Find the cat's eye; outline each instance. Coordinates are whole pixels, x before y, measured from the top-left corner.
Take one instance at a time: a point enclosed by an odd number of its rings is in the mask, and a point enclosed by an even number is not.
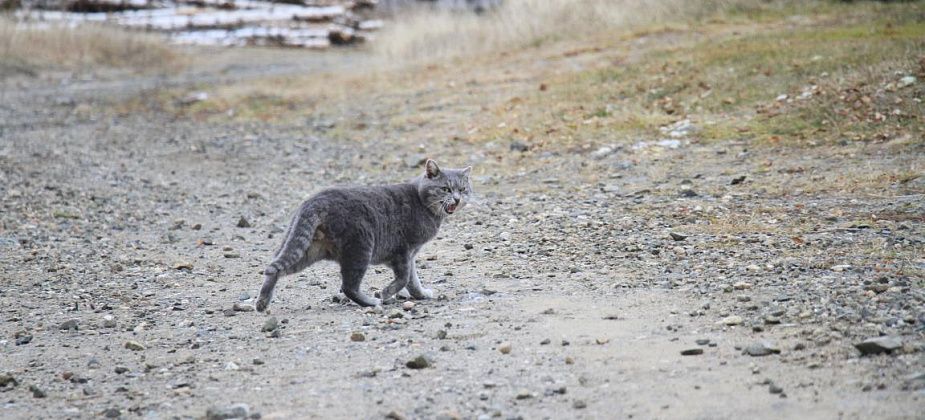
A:
[[[442,191],[445,192],[449,192],[452,190],[448,187],[442,187]]]

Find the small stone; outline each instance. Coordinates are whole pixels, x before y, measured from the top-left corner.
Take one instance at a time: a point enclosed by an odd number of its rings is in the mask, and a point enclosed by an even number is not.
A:
[[[23,331],[22,332],[18,332],[15,337],[15,343],[17,346],[21,345],[25,345],[31,342],[33,338],[33,336]]]
[[[80,322],[76,319],[72,319],[62,322],[59,326],[59,330],[78,330],[78,322]]]
[[[764,323],[768,325],[777,325],[781,323],[781,322],[780,318],[773,316],[768,316],[764,318]]]
[[[418,356],[410,360],[406,364],[406,366],[411,369],[422,369],[430,367],[434,364],[428,356],[424,355],[418,355]]]
[[[8,390],[18,385],[18,382],[12,374],[6,373],[2,373],[0,376],[0,390]]]
[[[438,330],[436,334],[436,338],[439,339],[446,339],[448,334],[446,330]]]
[[[425,155],[417,154],[416,155],[412,155],[408,157],[404,160],[406,166],[410,168],[417,168],[424,164],[427,160],[427,157]]]
[[[102,416],[106,418],[117,418],[121,416],[121,412],[119,409],[115,408],[109,408],[102,412]]]
[[[469,250],[473,249],[473,245],[468,243],[467,243],[463,245],[463,246],[465,250]]]
[[[193,269],[193,265],[191,262],[185,261],[174,263],[173,268],[177,270],[186,270],[188,271]]]
[[[240,366],[236,363],[232,361],[230,361],[226,363],[224,367],[226,371],[227,370],[236,371],[240,369]]]
[[[47,395],[47,393],[35,384],[29,385],[29,389],[32,394],[34,398],[45,398]]]
[[[568,356],[567,355],[564,360],[567,365],[573,365],[575,361],[574,360],[572,357]]]
[[[745,348],[744,353],[754,357],[760,357],[769,355],[774,354],[779,354],[781,351],[779,347],[768,341],[762,340],[751,344]]]
[[[246,404],[235,404],[224,407],[215,407],[208,409],[205,416],[206,420],[217,420],[240,419],[247,419],[250,415],[250,407]]]
[[[104,315],[103,320],[103,327],[106,328],[115,328],[117,325],[117,323],[112,315],[106,314],[108,315]]]
[[[547,345],[551,343],[551,340],[548,338],[547,338],[543,340],[538,344],[543,345]]]
[[[233,304],[232,309],[237,312],[251,312],[255,310],[255,308],[252,304],[237,302]]]
[[[389,319],[399,319],[404,318],[404,314],[401,311],[395,310],[396,311],[392,311],[388,316]]]
[[[742,317],[736,315],[732,315],[724,318],[718,323],[723,325],[732,326],[739,325],[743,323],[743,321]]]
[[[262,359],[258,358],[253,358],[252,362],[254,366],[255,365],[264,365],[265,363]]]
[[[126,367],[122,366],[118,366],[114,368],[114,372],[117,374],[122,374],[127,372],[130,370]]]
[[[350,337],[350,340],[354,342],[362,342],[366,340],[366,339],[365,335],[361,332],[353,332]]]
[[[515,398],[518,400],[522,400],[529,399],[533,398],[533,394],[530,391],[526,390],[521,390],[516,394]]]
[[[700,355],[704,353],[704,350],[701,348],[689,348],[691,349],[686,349],[681,351],[681,355],[686,356],[696,355]]]
[[[240,253],[239,253],[235,251],[226,251],[228,252],[224,252],[224,257],[227,258],[231,259],[232,258],[240,258]]]
[[[521,152],[525,152],[529,150],[529,146],[519,141],[513,141],[510,145],[510,150],[512,151]]]
[[[392,411],[387,414],[386,414],[385,418],[388,420],[406,420],[406,417],[396,411]]]
[[[585,401],[581,400],[574,400],[572,406],[575,409],[583,409],[587,407],[587,403]]]
[[[261,329],[261,332],[271,332],[277,330],[279,327],[279,323],[276,317],[272,317],[267,318],[264,323]]]
[[[127,349],[134,351],[140,351],[145,350],[145,346],[138,342],[130,340],[130,341],[125,342],[124,347]]]
[[[839,265],[835,265],[831,267],[831,270],[836,272],[840,272],[849,271],[852,267],[851,265],[845,264],[841,264]]]
[[[733,178],[732,181],[731,179],[730,185],[737,185],[743,183],[747,177],[744,175]]]
[[[753,286],[752,285],[746,282],[737,282],[732,285],[733,289],[738,290],[745,290],[749,289]]]
[[[699,339],[695,340],[695,342],[697,345],[701,345],[701,346],[705,345],[709,345],[711,341],[710,339]]]
[[[603,146],[591,153],[591,157],[597,159],[601,159],[613,153],[614,149],[610,147],[607,146]]]
[[[890,353],[902,347],[902,342],[899,337],[889,336],[870,338],[854,345],[863,355],[868,355],[884,353]]]
[[[913,76],[905,76],[900,79],[899,83],[899,87],[902,88],[910,86],[916,83],[917,79]]]
[[[508,342],[503,342],[505,343],[500,344],[498,348],[499,351],[503,354],[509,354],[512,350],[512,344]]]
[[[669,235],[674,241],[683,241],[688,238],[688,235],[686,235],[674,232],[670,232]]]
[[[769,386],[769,392],[772,394],[780,394],[783,392],[783,388],[775,384],[771,383]]]
[[[407,301],[402,304],[402,308],[406,311],[409,311],[415,307],[415,303],[410,301]]]

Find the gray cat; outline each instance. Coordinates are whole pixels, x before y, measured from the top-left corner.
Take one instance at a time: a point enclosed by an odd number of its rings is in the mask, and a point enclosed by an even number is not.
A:
[[[374,306],[392,301],[394,295],[406,288],[412,298],[419,299],[433,298],[433,292],[422,287],[414,265],[415,256],[423,245],[434,237],[444,219],[466,205],[471,191],[470,167],[463,169],[440,169],[434,160],[427,160],[424,174],[407,183],[372,187],[335,188],[322,191],[302,204],[291,222],[285,239],[270,265],[264,270],[265,278],[256,306],[258,311],[266,310],[271,300],[278,277],[299,272],[320,260],[332,260],[339,263],[342,277],[342,293],[361,306]],[[395,279],[380,292],[380,299],[367,296],[360,291],[360,285],[369,264],[385,264],[393,270]]]

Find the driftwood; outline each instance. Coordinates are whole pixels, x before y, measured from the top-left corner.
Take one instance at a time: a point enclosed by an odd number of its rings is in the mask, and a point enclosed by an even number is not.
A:
[[[300,0],[272,1],[240,0],[67,0],[62,8],[67,11],[47,10],[44,6],[17,11],[19,19],[30,21],[55,21],[71,23],[96,22],[115,25],[132,29],[166,33],[176,43],[191,45],[222,45],[226,46],[265,45],[306,48],[326,48],[332,45],[344,45],[362,42],[370,31],[380,29],[382,21],[363,19],[362,14],[354,11],[377,6],[377,0],[328,1]]]

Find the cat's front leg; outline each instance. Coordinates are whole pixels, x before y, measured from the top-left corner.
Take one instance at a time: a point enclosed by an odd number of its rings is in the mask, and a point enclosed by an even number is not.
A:
[[[422,300],[427,299],[432,299],[434,295],[434,291],[423,287],[418,276],[413,256],[410,260],[410,280],[407,285],[407,290],[414,299]]]
[[[395,300],[394,296],[406,287],[409,282],[409,272],[413,267],[409,266],[407,257],[401,257],[390,264],[395,276],[394,280],[382,290],[380,295],[383,303],[393,303]]]

